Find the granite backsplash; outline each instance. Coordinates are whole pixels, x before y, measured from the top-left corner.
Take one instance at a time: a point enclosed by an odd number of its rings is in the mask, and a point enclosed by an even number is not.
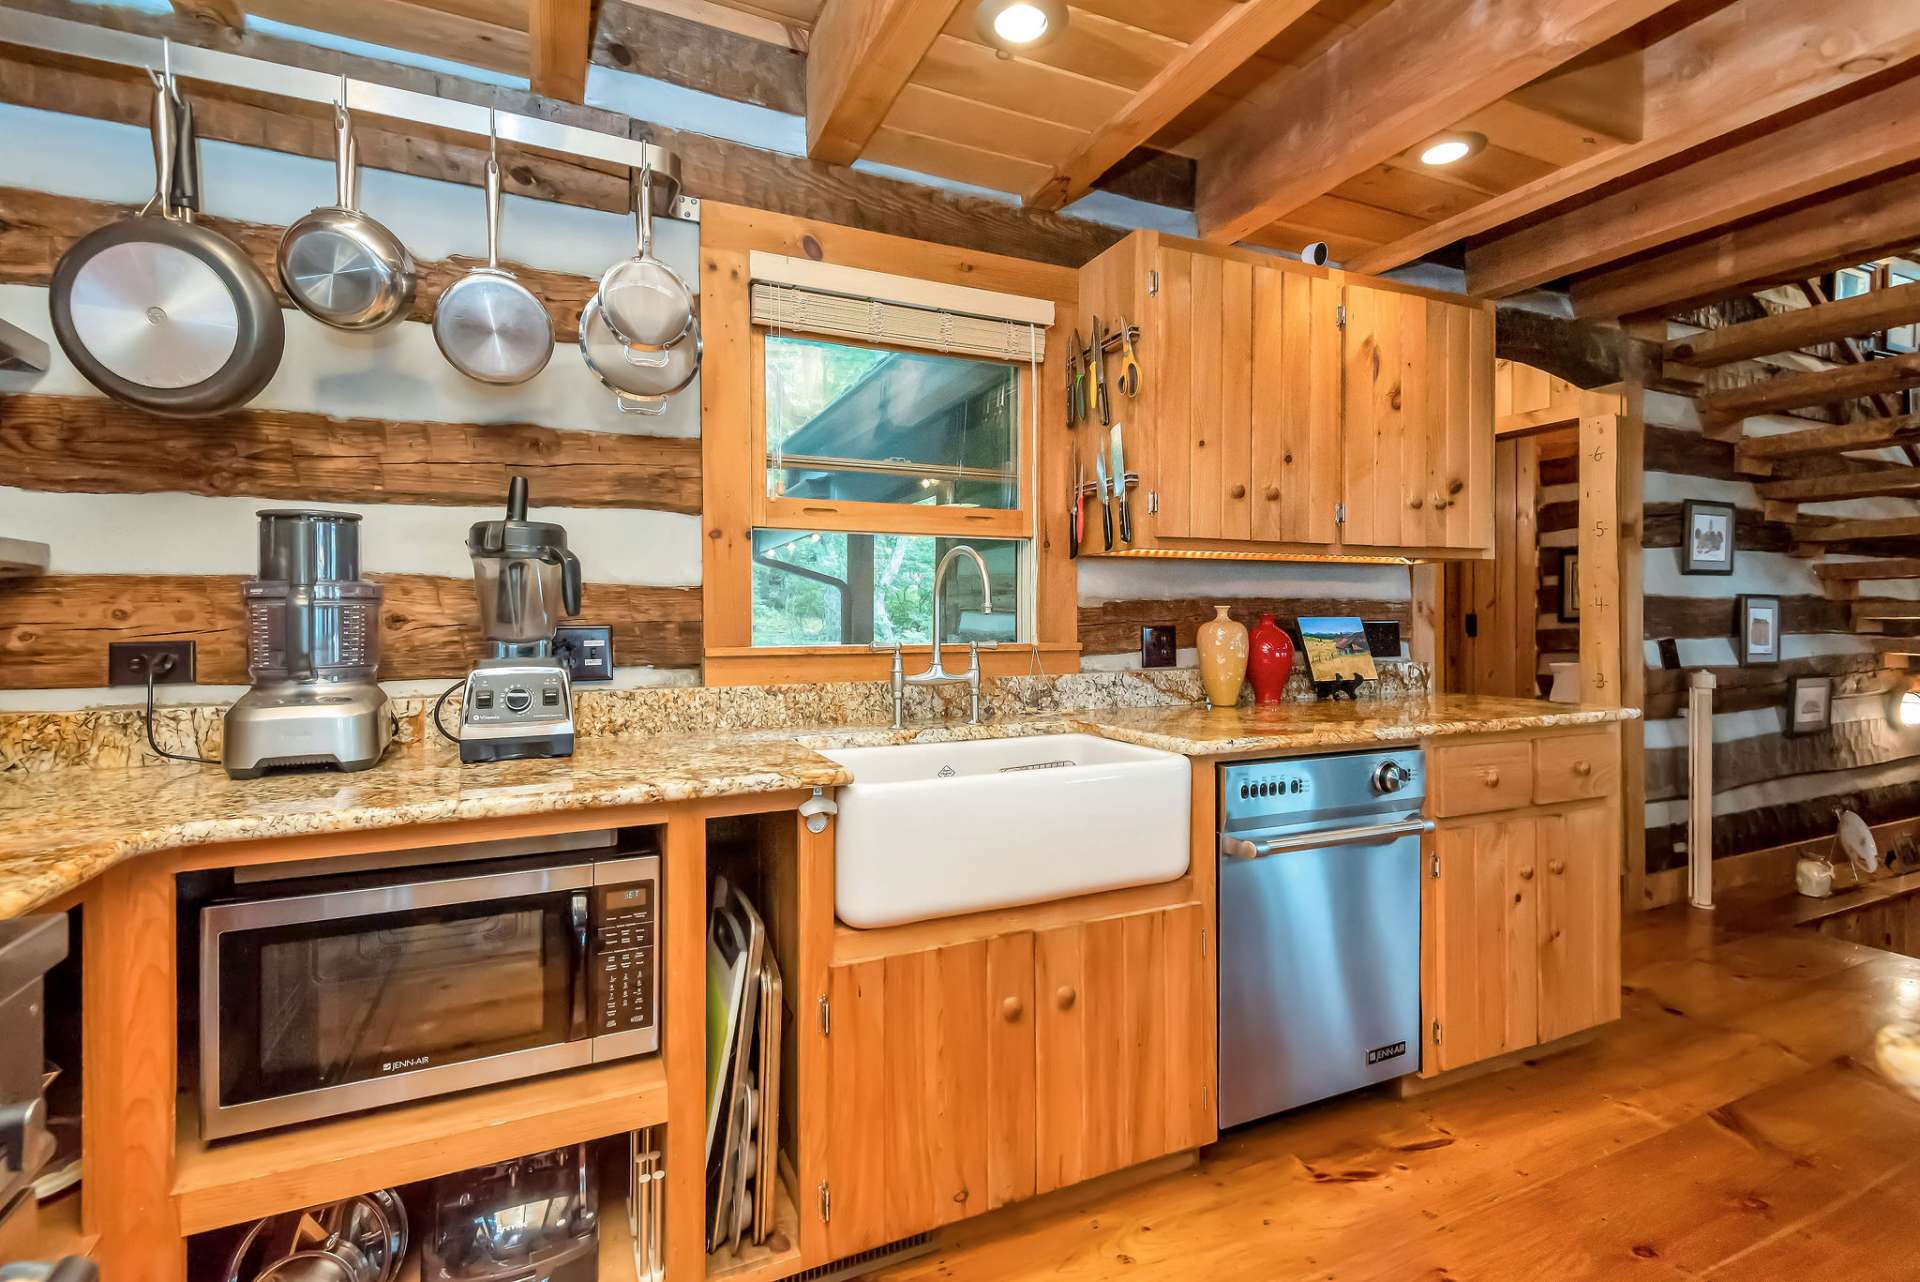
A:
[[[885,681],[782,685],[580,689],[576,694],[576,732],[581,736],[652,736],[792,731],[888,725],[892,718],[890,687]],[[148,746],[141,708],[110,708],[0,713],[0,772],[39,772],[79,766],[106,768],[165,764]],[[1178,706],[1202,703],[1205,698],[1196,669],[1150,669],[987,679],[983,686],[987,717],[1005,719],[1088,708]],[[177,705],[156,710],[154,735],[167,751],[218,758],[224,705]],[[908,688],[906,710],[907,724],[965,719],[966,687],[953,685],[932,689]],[[1402,699],[1425,694],[1426,672],[1420,664],[1383,662],[1378,680],[1362,683],[1357,697],[1364,700]],[[404,744],[432,734],[432,698],[411,696],[392,700],[398,739]],[[1298,672],[1285,691],[1288,701],[1311,701],[1314,689]]]

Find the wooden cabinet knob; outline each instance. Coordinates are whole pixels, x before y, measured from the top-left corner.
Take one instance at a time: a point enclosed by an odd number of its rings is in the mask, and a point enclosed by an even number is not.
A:
[[[1058,1009],[1065,1011],[1073,1007],[1077,998],[1076,990],[1071,986],[1063,985],[1057,989],[1055,996]]]
[[[1246,497],[1247,487],[1242,484],[1237,484],[1232,487],[1230,494],[1233,499],[1241,499]]]
[[[1498,787],[1500,779],[1500,771],[1496,768],[1487,768],[1482,771],[1481,779],[1484,785],[1490,788]]]
[[[1270,501],[1277,501],[1280,496],[1280,491],[1279,487],[1269,485],[1265,492],[1265,497]]]
[[[1549,869],[1552,874],[1559,875],[1565,873],[1566,865],[1563,860],[1555,859],[1549,862]]]
[[[1464,487],[1464,482],[1457,478],[1449,481],[1448,492],[1449,495],[1456,495],[1461,492]]]
[[[1422,508],[1424,504],[1424,499],[1420,496],[1415,496],[1409,502],[1409,508],[1416,510]]]
[[[1001,1008],[1004,1019],[1010,1022],[1017,1022],[1023,1013],[1024,1005],[1021,999],[1017,996],[1008,996],[1003,1000]]]
[[[1578,760],[1573,763],[1572,770],[1575,775],[1584,777],[1592,774],[1592,767],[1591,763],[1585,760]]]
[[[1531,867],[1527,867],[1519,870],[1518,875],[1522,881],[1531,881],[1535,875],[1535,869]]]
[[[1442,497],[1436,494],[1433,498],[1432,503],[1434,510],[1441,511],[1451,506],[1451,500]]]

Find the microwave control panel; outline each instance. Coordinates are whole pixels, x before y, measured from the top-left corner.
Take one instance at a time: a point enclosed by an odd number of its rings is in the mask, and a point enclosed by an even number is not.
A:
[[[658,882],[648,881],[595,887],[592,920],[596,943],[591,978],[591,1004],[589,1014],[596,1036],[649,1028],[654,1024],[658,926],[656,901]]]

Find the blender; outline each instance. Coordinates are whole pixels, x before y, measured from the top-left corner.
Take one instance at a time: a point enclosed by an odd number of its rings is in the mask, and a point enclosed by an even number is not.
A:
[[[459,738],[461,761],[478,762],[572,755],[574,739],[569,671],[553,650],[558,623],[580,613],[581,571],[579,559],[568,549],[565,529],[561,525],[527,520],[528,490],[524,476],[511,479],[505,519],[474,523],[466,543],[473,563],[481,629],[487,640],[488,654],[471,672],[465,684]]]
[[[307,767],[360,771],[378,763],[394,732],[386,695],[376,682],[382,588],[359,577],[359,515],[325,510],[271,509],[259,511],[259,575],[243,584],[251,689],[225,713],[222,758],[230,777],[252,779],[270,770]]]

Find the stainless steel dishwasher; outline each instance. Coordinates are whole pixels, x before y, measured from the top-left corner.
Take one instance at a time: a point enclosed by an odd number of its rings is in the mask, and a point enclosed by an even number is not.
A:
[[[1421,1065],[1420,955],[1421,835],[1434,825],[1422,817],[1425,777],[1422,752],[1412,748],[1238,763],[1220,766],[1218,921],[1218,1107],[1223,1128],[1416,1071]]]

